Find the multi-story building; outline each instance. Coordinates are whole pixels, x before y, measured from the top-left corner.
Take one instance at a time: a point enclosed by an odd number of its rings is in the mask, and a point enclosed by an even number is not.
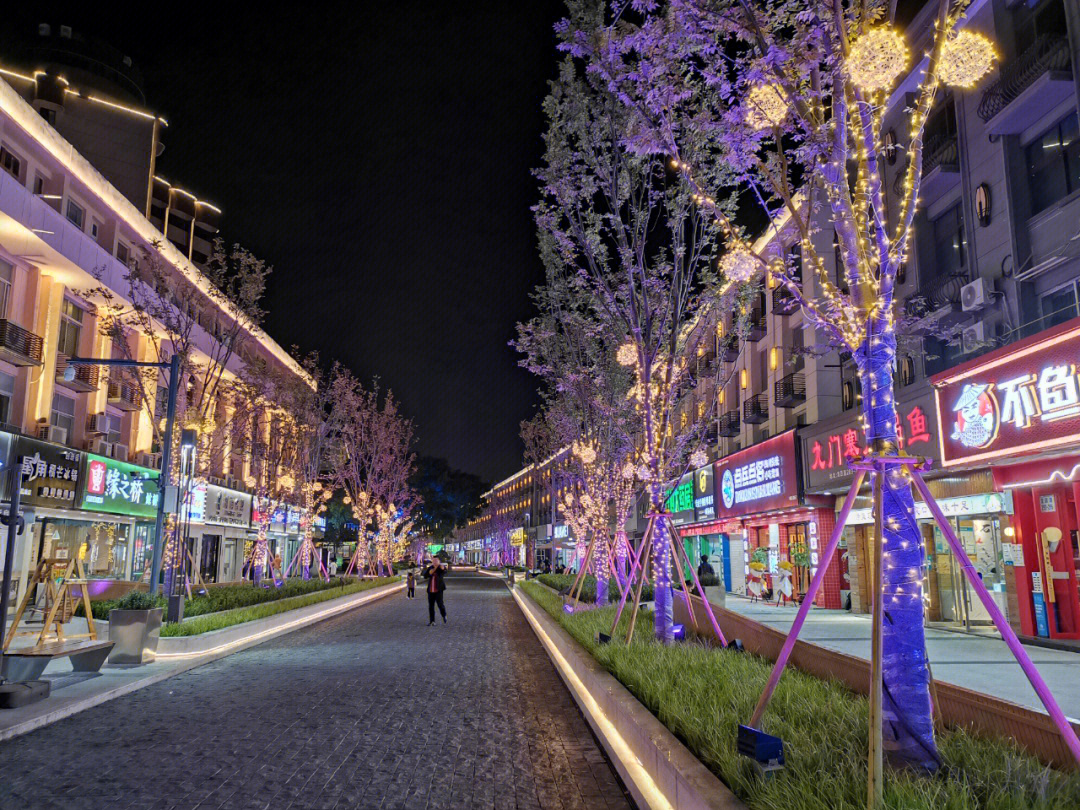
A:
[[[0,453],[4,461],[25,455],[42,461],[22,485],[29,530],[21,536],[16,577],[23,586],[37,559],[83,554],[94,578],[139,579],[147,569],[160,458],[154,443],[154,391],[145,403],[121,373],[103,373],[98,366],[78,366],[72,380],[64,373],[67,356],[158,360],[159,349],[137,330],[125,335],[126,347],[113,342],[101,327],[101,313],[88,298],[87,291],[104,286],[122,301],[128,293],[125,272],[138,254],[167,269],[169,289],[195,308],[194,345],[202,359],[223,356],[216,338],[237,316],[210,288],[190,244],[172,234],[174,212],[186,205],[167,201],[163,220],[155,224],[154,163],[164,122],[126,97],[123,103],[106,98],[104,88],[75,82],[100,78],[91,72],[51,73],[52,60],[41,73],[0,72],[0,270]],[[242,448],[268,441],[272,419],[265,417],[244,428],[254,434],[215,461],[210,481],[191,496],[200,503],[191,516],[192,555],[206,579],[238,579],[252,510],[250,486],[260,459]],[[283,372],[307,378],[292,357],[257,327],[243,334],[243,350],[232,355],[224,374],[237,375],[245,362],[257,359]],[[298,531],[299,518],[282,516],[280,553],[287,554],[286,539]],[[114,84],[123,92],[127,78],[121,68]],[[200,232],[184,224],[197,245]],[[200,215],[197,202],[184,216]],[[161,225],[167,225],[169,239],[162,239]],[[228,402],[215,407],[222,416]]]

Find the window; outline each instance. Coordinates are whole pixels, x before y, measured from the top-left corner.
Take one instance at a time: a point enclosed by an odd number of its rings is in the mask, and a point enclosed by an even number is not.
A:
[[[69,357],[77,356],[81,333],[83,313],[71,300],[64,299],[61,309],[61,316],[58,343],[58,351]]]
[[[7,313],[8,303],[10,299],[14,268],[12,264],[0,259],[0,318],[7,318]]]
[[[100,229],[100,225],[98,221],[92,218],[91,219],[90,233],[93,239],[97,239],[99,235]]]
[[[897,373],[901,387],[907,386],[913,383],[915,379],[915,371],[913,359],[909,356],[900,356],[897,362]]]
[[[39,174],[35,174],[33,189],[33,193],[36,195],[44,194],[44,185],[45,181],[44,177]]]
[[[1077,316],[1078,310],[1075,281],[1042,296],[1040,300],[1040,306],[1044,329],[1057,325]]]
[[[1026,147],[1026,156],[1033,214],[1041,211],[1080,188],[1080,142],[1077,113],[1073,112]]]
[[[8,150],[7,147],[0,147],[0,166],[15,178],[19,180],[21,172],[21,160]]]
[[[1030,1],[1017,9],[1014,19],[1017,54],[1023,54],[1033,45],[1039,36],[1063,36],[1067,29],[1064,4],[1061,0],[1051,0],[1041,3]]]
[[[934,265],[937,278],[943,278],[959,274],[964,271],[966,246],[962,209],[958,204],[931,223],[934,249]]]
[[[81,230],[84,226],[85,215],[85,211],[80,205],[69,199],[67,203],[66,214],[67,218]]]
[[[67,431],[69,438],[71,437],[74,427],[75,399],[56,393],[53,398],[50,420],[51,425],[62,428]]]
[[[44,107],[39,108],[39,113],[44,120],[51,125],[55,127],[56,121],[56,110]]]
[[[106,413],[104,416],[106,439],[109,443],[122,443],[122,417],[116,414],[110,413]]]
[[[14,399],[15,379],[13,375],[0,371],[0,423],[10,424],[12,411],[12,404]]]
[[[116,259],[126,266],[129,265],[130,257],[130,251],[127,245],[123,241],[118,241],[116,247]]]

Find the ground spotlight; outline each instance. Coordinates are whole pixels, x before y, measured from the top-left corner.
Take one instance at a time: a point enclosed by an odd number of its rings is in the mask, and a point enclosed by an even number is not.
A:
[[[682,624],[675,624],[672,628],[672,638],[679,641],[684,640],[686,636],[685,631],[685,626]]]
[[[611,636],[600,631],[597,631],[595,638],[598,644],[605,644],[610,642],[612,638]]]

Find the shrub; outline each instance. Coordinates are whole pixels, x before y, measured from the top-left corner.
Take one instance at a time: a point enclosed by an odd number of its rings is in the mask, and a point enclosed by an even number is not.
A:
[[[663,723],[752,810],[849,810],[866,807],[866,784],[868,701],[835,681],[825,681],[791,668],[785,672],[762,723],[764,731],[785,739],[786,767],[770,779],[761,778],[750,761],[736,752],[736,727],[749,719],[773,663],[753,655],[714,648],[695,641],[665,646],[654,641],[651,613],[639,615],[632,646],[617,642],[599,645],[594,638],[597,630],[610,633],[615,608],[565,614],[560,598],[530,582],[519,585]],[[1063,773],[1044,766],[1006,740],[978,739],[959,728],[939,733],[938,743],[945,764],[935,776],[921,777],[908,771],[886,770],[883,806],[892,810],[1053,810],[1080,807],[1080,772]],[[615,633],[624,638],[629,620],[625,612]]]
[[[568,593],[576,578],[574,574],[540,574],[536,579],[551,588],[561,593]],[[582,585],[581,602],[596,602],[596,580],[594,576],[586,574]],[[620,591],[613,581],[609,586],[608,597],[609,602],[616,603],[620,600]],[[651,584],[646,584],[642,591],[642,600],[647,601],[653,600],[653,588]],[[633,592],[627,601],[632,601]]]
[[[158,600],[146,592],[139,590],[132,590],[123,597],[116,601],[116,610],[148,610],[153,609],[159,606]]]

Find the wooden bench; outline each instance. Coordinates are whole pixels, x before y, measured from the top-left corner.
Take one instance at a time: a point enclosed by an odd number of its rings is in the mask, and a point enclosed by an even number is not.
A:
[[[115,643],[111,641],[81,640],[51,642],[43,645],[10,650],[4,653],[2,676],[14,681],[37,680],[51,661],[65,657],[70,658],[73,672],[99,672]]]

